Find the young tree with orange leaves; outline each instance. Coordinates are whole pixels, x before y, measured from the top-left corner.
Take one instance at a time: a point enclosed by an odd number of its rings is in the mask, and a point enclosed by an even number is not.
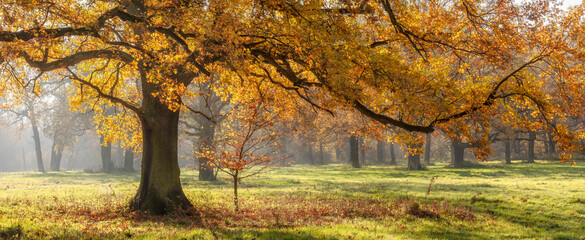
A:
[[[221,127],[221,136],[216,141],[218,145],[216,150],[210,149],[200,151],[198,155],[207,159],[210,165],[231,176],[233,183],[235,211],[239,211],[238,186],[243,179],[257,175],[269,168],[281,164],[285,157],[281,156],[278,151],[282,148],[278,145],[278,140],[285,133],[277,126],[278,114],[273,112],[272,108],[265,105],[260,102],[253,102],[247,104],[234,107],[225,122]]]

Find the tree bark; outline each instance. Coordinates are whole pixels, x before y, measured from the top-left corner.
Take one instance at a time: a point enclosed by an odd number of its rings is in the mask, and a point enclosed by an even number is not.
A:
[[[505,143],[505,160],[506,164],[510,164],[512,163],[511,160],[511,144],[510,140],[506,140]]]
[[[134,153],[132,149],[131,148],[127,148],[125,149],[124,158],[124,170],[126,171],[133,172],[134,170],[133,166],[134,162]]]
[[[432,137],[430,133],[428,133],[427,135],[426,133],[425,144],[425,148],[424,157],[425,163],[428,167],[431,163],[430,159],[431,155],[431,145]]]
[[[184,194],[180,180],[180,171],[178,163],[178,127],[179,113],[171,110],[150,94],[153,89],[147,89],[153,85],[143,83],[143,91],[145,91],[142,108],[144,114],[140,117],[143,133],[143,154],[140,185],[136,194],[130,204],[131,209],[136,210],[149,211],[154,214],[164,214],[178,208],[185,209],[193,206]]]
[[[324,155],[324,149],[323,144],[321,141],[319,144],[319,164],[325,164]]]
[[[315,161],[313,154],[313,145],[311,143],[307,143],[305,148],[306,150],[306,157],[308,158],[309,162],[310,165],[314,165],[316,164]]]
[[[409,153],[408,160],[408,170],[423,170],[420,160],[420,154],[410,155]],[[416,146],[412,145],[408,147],[411,148],[418,148],[421,146]]]
[[[359,150],[360,154],[359,158],[361,165],[366,165],[366,151],[365,142],[363,138],[361,139],[359,139]]]
[[[452,164],[454,168],[464,168],[465,166],[465,160],[464,156],[466,145],[466,144],[461,142],[458,140],[453,140],[451,141],[451,145],[452,153],[451,151],[452,160]]]
[[[535,157],[534,146],[536,137],[536,133],[534,131],[530,131],[529,133],[528,144],[528,154],[527,152],[528,157],[527,162],[530,163],[534,163],[535,161]]]
[[[395,155],[394,143],[391,142],[389,147],[390,149],[390,154],[391,160],[390,165],[397,165],[397,163]]]
[[[105,142],[104,138],[100,135],[100,149],[102,162],[103,172],[108,173],[112,172],[113,168],[113,163],[111,157],[111,145],[112,144],[108,143],[104,146],[104,142]]]
[[[25,154],[24,147],[22,147],[22,159],[23,167],[23,171],[26,171],[26,158]]]
[[[377,144],[376,148],[377,152],[377,159],[378,163],[384,163],[385,161],[385,142],[383,141],[378,141]]]
[[[199,122],[201,129],[199,137],[198,146],[200,152],[209,151],[214,151],[215,149],[214,139],[215,135],[215,124],[207,119],[200,117]],[[197,158],[199,169],[199,174],[198,179],[201,181],[217,181],[213,166],[208,158],[202,156]]]
[[[238,193],[238,177],[239,177],[238,173],[239,173],[237,169],[234,175],[233,175],[234,199],[235,212],[239,212],[239,208]]]
[[[51,171],[60,171],[60,167],[62,158],[63,147],[58,144],[57,138],[56,136],[53,142],[51,154],[51,159],[50,163]]]
[[[360,168],[361,166],[359,159],[359,146],[358,137],[354,135],[352,135],[349,140],[350,150],[350,163],[351,163],[353,168]]]
[[[552,131],[547,131],[548,144],[549,152],[550,154],[554,154],[556,151],[556,143],[554,139],[554,137],[551,132]]]
[[[44,173],[46,172],[44,166],[42,156],[41,145],[39,131],[37,126],[36,125],[36,121],[35,123],[33,119],[32,123],[33,137],[35,145],[35,149],[37,162],[38,171]]]

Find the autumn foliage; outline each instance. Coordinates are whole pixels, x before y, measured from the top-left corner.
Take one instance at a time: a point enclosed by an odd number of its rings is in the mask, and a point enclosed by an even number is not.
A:
[[[523,2],[513,0],[491,1],[469,0],[436,1],[368,0],[314,1],[280,0],[270,1],[236,0],[185,1],[165,0],[81,1],[75,0],[37,1],[5,1],[0,4],[0,75],[3,79],[0,89],[7,96],[14,96],[19,89],[57,75],[74,83],[70,104],[75,109],[98,106],[97,101],[122,106],[128,111],[121,111],[135,129],[141,128],[142,138],[135,134],[106,134],[132,141],[128,146],[143,145],[143,163],[141,184],[131,206],[135,209],[164,213],[175,208],[187,208],[191,206],[180,185],[177,151],[178,123],[181,111],[198,111],[185,106],[183,98],[197,96],[187,88],[194,83],[219,78],[220,91],[240,92],[247,91],[272,102],[270,107],[291,116],[301,101],[314,109],[332,114],[344,111],[358,113],[384,126],[399,129],[398,134],[425,133],[441,130],[451,137],[458,132],[470,141],[476,129],[489,129],[488,119],[498,117],[508,124],[530,129],[551,128],[566,160],[576,148],[575,144],[584,134],[548,120],[555,117],[561,124],[565,118],[582,116],[583,105],[583,39],[583,5],[564,11],[557,2],[540,0]],[[517,109],[525,109],[540,122],[517,115]],[[236,105],[247,100],[232,94],[231,102]],[[112,124],[102,124],[107,132],[119,130]],[[489,143],[484,139],[475,139],[485,147]],[[478,151],[480,158],[490,151]],[[225,153],[226,160],[234,155]],[[419,139],[415,136],[400,139]]]

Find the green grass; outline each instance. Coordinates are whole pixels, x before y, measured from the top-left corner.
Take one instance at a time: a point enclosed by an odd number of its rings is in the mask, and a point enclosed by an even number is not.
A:
[[[280,168],[255,178],[245,179],[240,190],[242,212],[233,212],[231,184],[225,180],[218,182],[199,182],[195,172],[184,170],[182,176],[185,192],[195,205],[193,216],[179,213],[168,216],[155,216],[127,211],[126,204],[137,189],[139,173],[119,173],[109,174],[76,172],[42,173],[0,173],[0,239],[217,239],[537,239],[585,239],[585,166],[581,163],[574,166],[542,162],[535,164],[512,164],[486,163],[484,168],[454,169],[443,166],[431,166],[425,171],[410,172],[398,167],[372,166],[361,169],[352,169],[342,165],[309,166],[301,165]],[[436,177],[429,191],[431,177]]]

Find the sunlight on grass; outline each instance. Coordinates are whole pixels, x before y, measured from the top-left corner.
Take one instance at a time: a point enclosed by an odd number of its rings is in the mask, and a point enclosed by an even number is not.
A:
[[[255,178],[247,179],[241,185],[242,212],[233,212],[231,185],[225,180],[218,182],[198,182],[196,172],[184,170],[182,176],[185,192],[195,205],[193,212],[164,216],[153,216],[128,211],[126,205],[137,189],[139,173],[119,173],[109,174],[76,172],[42,173],[0,173],[0,239],[20,238],[33,239],[59,238],[64,239],[127,239],[131,238],[150,239],[356,239],[585,239],[585,177],[585,167],[581,165],[570,166],[556,163],[521,164],[505,165],[487,162],[483,168],[465,169],[454,169],[443,166],[432,166],[426,171],[411,172],[400,168],[385,166],[372,166],[361,169],[352,169],[342,165],[309,166],[301,165],[280,168]],[[430,180],[434,177],[434,183],[429,187]]]

